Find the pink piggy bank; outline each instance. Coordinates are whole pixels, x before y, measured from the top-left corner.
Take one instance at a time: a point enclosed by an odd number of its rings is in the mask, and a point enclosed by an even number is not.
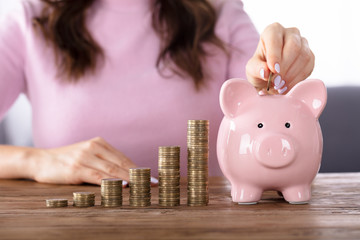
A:
[[[323,143],[321,130],[318,119],[325,106],[327,97],[326,88],[321,80],[306,80],[299,83],[295,86],[285,95],[273,95],[259,96],[256,90],[248,81],[239,79],[230,79],[223,84],[220,94],[220,103],[222,111],[225,115],[220,126],[217,141],[217,153],[220,166],[223,173],[231,183],[231,192],[232,200],[241,204],[255,204],[260,200],[264,190],[276,190],[282,193],[286,201],[293,204],[300,204],[307,203],[311,197],[311,184],[319,169],[322,155]]]

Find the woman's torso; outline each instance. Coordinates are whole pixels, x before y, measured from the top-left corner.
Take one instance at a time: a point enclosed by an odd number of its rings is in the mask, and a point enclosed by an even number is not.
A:
[[[174,75],[169,69],[159,72],[155,64],[160,50],[160,41],[152,27],[152,14],[147,1],[140,0],[135,2],[125,1],[120,5],[120,1],[103,0],[95,2],[89,12],[87,26],[93,37],[104,50],[104,60],[98,64],[97,71],[93,74],[89,74],[75,84],[65,82],[59,79],[52,47],[45,42],[39,33],[33,29],[27,32],[25,60],[26,93],[32,105],[33,117],[33,134],[35,146],[41,148],[52,148],[70,144],[100,136],[126,155],[138,165],[151,167],[153,174],[157,175],[157,156],[158,146],[171,145],[181,145],[181,169],[186,169],[186,139],[187,119],[206,119],[210,121],[210,154],[209,167],[211,176],[220,174],[215,151],[216,147],[217,130],[223,115],[218,104],[218,96],[221,85],[229,76],[229,59],[225,53],[215,47],[206,46],[211,53],[204,66],[207,75],[206,84],[200,91],[196,91],[191,78]],[[34,1],[27,6],[31,14],[38,14],[41,9],[41,3]],[[223,40],[227,41],[228,29],[216,29]]]

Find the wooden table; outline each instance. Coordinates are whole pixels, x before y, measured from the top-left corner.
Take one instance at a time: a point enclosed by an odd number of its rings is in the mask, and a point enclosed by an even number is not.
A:
[[[151,207],[145,208],[131,208],[128,204],[129,189],[124,189],[124,206],[120,208],[110,209],[99,206],[100,187],[88,185],[75,186],[42,184],[30,181],[10,180],[0,180],[0,239],[360,239],[360,173],[346,173],[342,174],[319,174],[314,182],[312,199],[309,205],[291,205],[283,200],[274,192],[267,192],[263,195],[263,199],[258,205],[242,206],[232,203],[230,196],[230,186],[224,178],[218,177],[210,179],[210,205],[206,207],[186,207],[186,186],[184,180],[182,186],[182,206],[173,208],[165,208],[157,206],[157,188],[152,189],[153,198]],[[86,208],[77,208],[70,206],[66,208],[45,208],[45,198],[66,198],[71,200],[73,191],[96,191],[96,207]]]

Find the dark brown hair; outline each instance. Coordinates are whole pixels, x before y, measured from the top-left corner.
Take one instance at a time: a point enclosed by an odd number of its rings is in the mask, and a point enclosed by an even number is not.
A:
[[[204,82],[205,73],[204,75],[203,61],[207,54],[203,46],[204,43],[210,43],[215,45],[224,50],[224,46],[220,39],[215,35],[214,30],[216,22],[216,13],[212,6],[205,0],[155,0],[153,8],[153,27],[162,40],[163,46],[159,54],[156,65],[158,69],[161,62],[167,63],[168,59],[174,63],[178,69],[171,69],[177,74],[183,76],[184,74],[191,77],[198,89]],[[39,26],[46,40],[53,44],[60,73],[66,76],[68,81],[76,81],[83,76],[88,71],[95,71],[99,56],[103,56],[103,52],[101,48],[92,37],[86,27],[85,20],[87,9],[93,4],[95,0],[42,0],[45,4],[41,15],[34,19],[35,26]]]

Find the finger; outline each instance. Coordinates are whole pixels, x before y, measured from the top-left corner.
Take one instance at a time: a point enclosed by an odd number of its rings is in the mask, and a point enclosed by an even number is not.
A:
[[[284,39],[284,47],[283,47],[281,64],[282,70],[282,75],[285,76],[290,68],[302,52],[302,38],[301,38],[299,30],[296,28],[288,28],[290,29],[286,29]]]
[[[265,88],[266,94],[267,95],[274,95],[278,94],[278,91],[273,88],[270,88],[268,92]]]
[[[309,47],[306,39],[302,37],[302,47],[300,55],[296,58],[295,62],[291,65],[286,74],[284,78],[288,79],[290,85],[291,82],[291,86],[293,86],[298,82],[307,78],[311,73],[314,67],[314,62],[315,58]],[[295,82],[295,79],[299,79],[297,80]]]
[[[93,144],[92,145],[92,153],[97,156],[97,157],[115,164],[119,167],[124,171],[126,171],[125,177],[128,179],[128,174],[129,168],[134,167],[136,167],[136,165],[124,155],[120,152],[116,150],[109,144],[103,139],[98,137],[90,140]]]
[[[89,183],[99,185],[101,185],[101,180],[105,178],[109,178],[113,177],[104,173],[91,168],[84,167],[78,172],[78,176],[79,182],[85,183]]]
[[[125,180],[129,180],[129,173],[127,169],[122,168],[108,160],[103,158],[102,156],[106,154],[104,150],[102,152],[100,148],[100,153],[94,155],[90,153],[85,156],[84,158],[79,160],[81,165],[85,166],[86,167],[91,168],[95,170],[100,171],[112,177],[120,178]]]
[[[107,142],[102,138],[98,137],[99,138],[95,138],[95,142],[97,143],[104,148],[109,151],[109,154],[106,154],[108,155],[103,157],[107,158],[108,156],[109,160],[123,168],[128,168],[126,169],[138,167],[137,166],[136,164],[135,164],[127,157],[121,152],[116,149]]]
[[[298,73],[293,79],[292,77],[290,82],[289,80],[288,82],[282,89],[278,89],[278,93],[281,94],[285,94],[289,92],[295,85],[301,81],[305,80],[306,78],[302,73]],[[308,64],[300,70],[301,72],[304,69],[309,69],[313,68],[313,66],[309,61]]]
[[[248,80],[252,85],[258,89],[260,89],[264,88],[267,84],[267,80],[269,76],[269,70],[265,61],[262,61],[259,57],[255,56],[248,61],[248,62],[246,66],[246,72]]]
[[[261,40],[264,48],[265,56],[268,68],[274,73],[278,73],[279,74],[281,73],[281,69],[280,69],[283,44],[284,29],[279,23],[275,23],[270,25],[270,26],[266,28],[261,36]]]
[[[122,183],[123,188],[126,188],[128,186],[128,182],[125,180],[123,180]]]
[[[118,165],[111,163],[113,165],[113,169],[109,168],[108,173],[114,174],[115,177],[120,178],[124,180],[128,180],[130,179],[129,172],[129,168],[125,167],[119,167]],[[104,158],[101,154],[95,156],[104,161],[109,162],[105,156]],[[106,166],[105,169],[107,168]]]
[[[159,182],[157,178],[153,177],[151,177],[151,186],[153,187],[157,186]]]
[[[257,93],[261,96],[265,96],[268,95],[266,91],[265,90],[261,90]]]
[[[303,73],[300,73],[296,75],[288,85],[288,91],[293,88],[296,84],[306,79],[308,76],[303,75]],[[313,69],[314,66],[312,62],[310,60],[305,67],[304,65],[303,68],[304,69],[308,69],[309,73],[311,70],[309,69]],[[309,74],[310,76],[310,73]]]
[[[282,79],[281,75],[275,75],[274,79],[273,83],[274,81],[274,90],[276,90],[276,91],[283,88],[286,84],[285,80],[283,79]]]

